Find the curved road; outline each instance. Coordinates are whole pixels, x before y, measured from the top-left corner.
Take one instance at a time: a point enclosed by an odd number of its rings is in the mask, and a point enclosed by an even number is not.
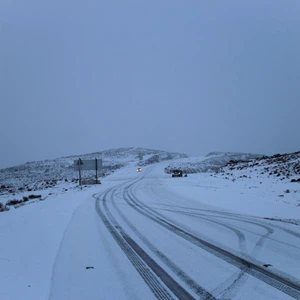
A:
[[[201,200],[182,197],[168,190],[166,180],[170,179],[160,172],[161,166],[151,166],[145,171],[125,180],[117,182],[102,192],[94,195],[95,221],[90,224],[87,230],[91,232],[92,228],[98,227],[96,235],[102,241],[92,247],[103,247],[103,243],[110,245],[106,252],[110,262],[116,264],[115,268],[125,287],[120,293],[124,299],[150,299],[300,299],[300,284],[297,278],[297,267],[300,257],[300,234],[291,226],[260,218],[225,212],[202,204]],[[51,299],[59,299],[57,284],[58,280],[63,280],[62,275],[57,275],[53,282]],[[110,291],[106,290],[105,296],[91,295],[96,299],[107,299]],[[286,268],[276,269],[276,261],[281,261]],[[58,258],[54,274],[58,274],[61,263]],[[93,207],[90,202],[86,208],[87,213]],[[64,296],[67,300],[70,293],[66,292]],[[179,177],[173,180],[184,180]]]

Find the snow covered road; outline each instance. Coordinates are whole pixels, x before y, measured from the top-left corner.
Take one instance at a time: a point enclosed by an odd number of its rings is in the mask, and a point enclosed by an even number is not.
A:
[[[276,226],[258,218],[203,208],[200,202],[194,203],[180,197],[163,188],[162,180],[154,170],[150,170],[141,178],[119,186],[106,193],[98,196],[97,205],[98,212],[107,227],[122,249],[129,245],[142,260],[163,282],[161,290],[169,290],[171,298],[175,296],[180,299],[198,298],[209,299],[231,299],[236,297],[266,299],[282,299],[281,291],[295,298],[299,298],[299,287],[297,279],[292,277],[298,273],[297,262],[299,258],[298,251],[299,233]],[[278,258],[282,259],[280,266],[292,272],[288,274],[273,268]],[[153,261],[164,269],[157,271]],[[148,282],[149,287],[155,295],[155,288]],[[139,267],[134,264],[135,268],[139,271]],[[157,298],[165,298],[157,294]],[[266,257],[266,261],[259,259]],[[269,289],[271,285],[275,290]],[[186,180],[180,178],[176,180]],[[268,286],[264,287],[266,282]]]
[[[164,173],[164,164],[158,164],[143,169],[142,173],[136,173],[134,166],[129,166],[106,178],[101,186],[89,189],[72,196],[76,201],[60,201],[62,213],[55,210],[52,199],[7,213],[5,219],[14,218],[13,214],[18,211],[24,220],[24,209],[27,213],[26,220],[30,225],[30,218],[40,210],[45,213],[38,219],[39,225],[32,223],[30,229],[35,235],[27,237],[29,242],[25,248],[27,254],[32,250],[30,244],[34,244],[38,257],[26,255],[27,262],[22,267],[5,261],[6,269],[0,273],[2,282],[7,285],[0,293],[2,299],[42,299],[57,300],[70,299],[74,300],[87,299],[300,299],[300,272],[299,268],[300,230],[296,225],[265,219],[257,203],[257,214],[246,214],[241,206],[228,204],[244,200],[233,193],[222,193],[219,180],[210,178],[207,185],[207,175],[201,174],[184,178],[174,178]],[[18,234],[12,233],[13,237],[5,236],[4,231],[0,231],[2,239],[14,239],[27,233],[20,227]],[[14,249],[14,257],[9,257],[9,246],[4,252],[5,258],[13,261],[22,251]],[[37,265],[37,259],[39,268],[29,269],[28,265]],[[43,247],[32,243],[36,238]],[[13,284],[21,289],[12,292]],[[60,226],[49,226],[55,222]],[[293,215],[287,211],[282,214]],[[271,213],[265,217],[274,217]],[[36,269],[38,274],[32,275]],[[29,286],[30,280],[35,282]],[[198,189],[199,185],[206,188]],[[46,207],[49,214],[45,215]]]

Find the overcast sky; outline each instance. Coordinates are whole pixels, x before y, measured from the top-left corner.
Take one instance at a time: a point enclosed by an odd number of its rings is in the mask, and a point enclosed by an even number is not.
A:
[[[153,0],[149,1],[137,0],[81,0],[0,0],[0,131],[1,137],[0,168],[17,165],[28,161],[48,159],[75,154],[80,154],[121,147],[134,146],[182,152],[195,156],[204,155],[211,151],[228,151],[273,154],[300,150],[299,114],[300,110],[300,0]]]

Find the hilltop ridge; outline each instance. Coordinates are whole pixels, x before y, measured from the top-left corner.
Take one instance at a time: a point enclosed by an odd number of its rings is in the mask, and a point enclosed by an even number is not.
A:
[[[264,155],[247,153],[223,152],[210,152],[204,157],[198,157],[186,160],[183,160],[179,162],[175,161],[170,163],[170,165],[165,168],[166,173],[170,173],[172,169],[177,168],[182,170],[183,172],[188,173],[212,172],[218,171],[221,167],[226,165],[230,161],[235,160],[241,161],[255,159],[265,157]]]

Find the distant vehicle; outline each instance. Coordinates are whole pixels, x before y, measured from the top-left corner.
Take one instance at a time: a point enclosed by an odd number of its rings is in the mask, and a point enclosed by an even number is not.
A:
[[[178,169],[174,169],[173,171],[172,169],[172,177],[182,177],[183,175],[183,171]]]
[[[142,168],[139,167],[135,170],[138,172],[142,172]]]

